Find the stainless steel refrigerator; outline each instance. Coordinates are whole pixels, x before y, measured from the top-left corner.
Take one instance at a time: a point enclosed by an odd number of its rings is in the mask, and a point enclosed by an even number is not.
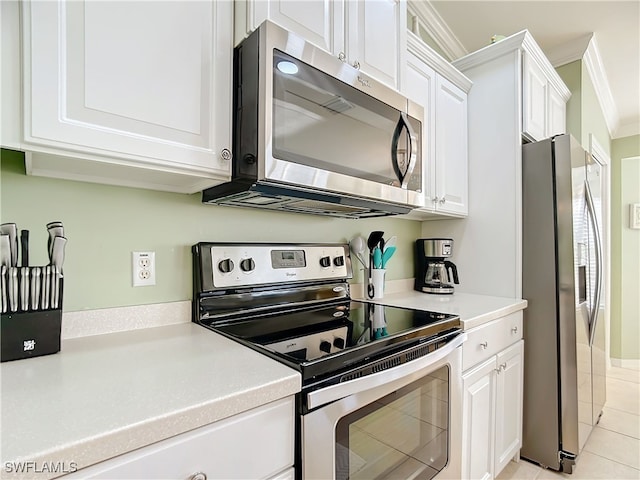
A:
[[[601,225],[602,191],[600,166],[571,135],[562,135],[523,146],[523,296],[529,302],[524,314],[524,404],[522,457],[549,468],[571,473],[586,440],[601,416],[606,396],[606,371],[603,293],[603,266]]]

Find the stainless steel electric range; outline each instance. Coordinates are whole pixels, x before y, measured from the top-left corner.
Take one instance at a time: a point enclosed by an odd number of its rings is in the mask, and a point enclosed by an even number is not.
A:
[[[460,372],[460,346],[464,339],[459,316],[392,307],[374,303],[354,301],[350,298],[348,279],[353,276],[348,244],[202,243],[193,246],[194,276],[193,321],[258,351],[299,371],[302,377],[302,391],[297,398],[298,413],[296,466],[298,478],[384,478],[397,469],[415,462],[421,478],[434,478],[451,463],[449,413],[452,378]],[[431,411],[429,435],[419,430],[403,451],[392,445],[385,447],[401,455],[379,455],[381,442],[359,425],[376,416],[384,423],[385,411],[393,407],[405,404],[408,422],[417,417]],[[417,396],[425,397],[412,408],[409,401]],[[333,412],[340,403],[349,402],[349,407]],[[416,460],[415,449],[425,450],[420,460]],[[336,419],[319,423],[318,418],[328,416]],[[327,433],[322,433],[323,423],[332,426]],[[439,391],[439,396],[427,395],[431,391]]]

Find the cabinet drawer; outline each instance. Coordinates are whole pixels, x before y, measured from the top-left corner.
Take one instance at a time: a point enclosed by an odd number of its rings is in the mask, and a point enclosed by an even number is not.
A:
[[[463,347],[463,371],[487,359],[516,342],[522,338],[522,312],[520,311],[490,322],[468,331],[468,338]]]
[[[211,479],[261,479],[270,478],[294,464],[294,409],[293,396],[176,436],[89,467],[67,476],[67,478],[150,479],[165,479],[186,480],[199,471]],[[276,480],[287,476],[275,476]]]

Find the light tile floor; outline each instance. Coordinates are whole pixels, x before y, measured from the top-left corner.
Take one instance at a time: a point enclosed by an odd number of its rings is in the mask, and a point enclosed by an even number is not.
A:
[[[525,460],[508,464],[496,480],[557,480],[563,478],[573,480],[600,479],[614,480],[621,479],[640,479],[640,370],[627,369],[612,367],[607,372],[607,399],[601,420],[590,436],[579,458],[573,474],[569,475],[542,468]]]

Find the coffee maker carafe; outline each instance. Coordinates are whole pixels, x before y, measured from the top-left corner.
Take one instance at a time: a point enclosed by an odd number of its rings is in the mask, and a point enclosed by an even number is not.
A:
[[[416,291],[435,294],[454,294],[454,284],[459,284],[457,269],[456,265],[450,261],[445,259],[451,257],[453,248],[453,240],[445,238],[433,238],[429,239],[416,239],[415,258],[416,266],[415,283],[414,287]]]

